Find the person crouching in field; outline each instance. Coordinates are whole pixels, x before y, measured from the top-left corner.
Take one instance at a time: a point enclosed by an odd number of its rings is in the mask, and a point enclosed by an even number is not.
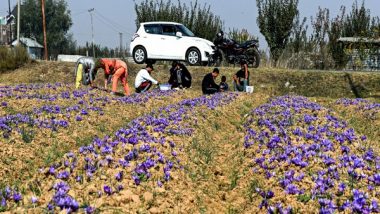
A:
[[[75,68],[75,87],[78,88],[79,88],[81,84],[84,85],[89,85],[93,86],[93,82],[96,76],[97,70],[96,72],[95,66],[95,62],[93,58],[91,57],[82,57],[77,60]]]
[[[237,91],[246,91],[246,88],[249,84],[249,76],[248,65],[246,60],[241,60],[240,65],[241,63],[241,69],[233,76],[234,84],[234,90]]]
[[[219,86],[220,86],[220,90],[223,91],[228,91],[229,89],[229,87],[227,83],[226,82],[226,76],[222,76],[221,78],[221,82]]]
[[[219,70],[218,68],[214,68],[212,72],[208,74],[205,75],[202,82],[202,90],[203,94],[213,94],[220,91],[220,86],[215,83],[215,79],[219,74]]]
[[[148,63],[145,69],[141,69],[137,74],[135,80],[135,85],[136,93],[141,93],[146,91],[149,90],[153,83],[154,84],[159,85],[159,82],[156,80],[150,75],[153,70],[154,70],[153,65],[149,64]]]
[[[191,87],[192,79],[190,72],[188,70],[185,65],[178,61],[174,61],[172,64],[172,68],[170,70],[170,77],[168,83],[171,84],[172,88],[189,88]]]
[[[125,62],[121,60],[109,59],[108,59],[103,58],[99,59],[96,66],[96,70],[100,68],[104,69],[104,87],[106,90],[109,83],[112,78],[112,89],[111,94],[115,94],[117,91],[117,84],[119,79],[121,81],[124,88],[125,95],[130,95],[129,85],[127,80],[128,76],[128,70],[127,66]]]

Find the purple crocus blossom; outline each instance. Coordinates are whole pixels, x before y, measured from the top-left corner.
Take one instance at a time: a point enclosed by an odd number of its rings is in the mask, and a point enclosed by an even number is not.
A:
[[[112,188],[110,186],[106,185],[103,187],[104,192],[108,195],[111,195],[112,193]]]

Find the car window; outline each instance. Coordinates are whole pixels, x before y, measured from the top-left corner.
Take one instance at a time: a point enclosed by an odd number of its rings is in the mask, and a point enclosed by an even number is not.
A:
[[[151,34],[161,34],[161,26],[157,24],[146,24],[148,25],[144,25],[145,32]]]
[[[162,25],[162,34],[165,35],[175,36],[177,31],[176,27],[173,25]]]
[[[176,25],[177,29],[177,31],[181,32],[183,36],[194,37],[194,34],[187,28],[183,25]]]

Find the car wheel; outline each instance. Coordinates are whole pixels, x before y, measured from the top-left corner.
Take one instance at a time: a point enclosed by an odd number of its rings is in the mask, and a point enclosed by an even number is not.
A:
[[[189,50],[188,51],[186,55],[186,58],[189,65],[199,65],[201,61],[201,56],[199,50],[196,49],[196,48],[192,48]]]
[[[140,46],[139,46],[135,48],[133,52],[133,57],[134,61],[138,64],[141,64],[145,62],[147,57],[146,51],[144,47]]]

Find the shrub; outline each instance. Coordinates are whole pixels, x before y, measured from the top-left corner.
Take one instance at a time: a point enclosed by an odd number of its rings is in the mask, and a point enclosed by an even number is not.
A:
[[[26,49],[20,46],[17,46],[12,49],[7,47],[0,47],[0,72],[3,72],[9,70],[13,70],[20,67],[25,64],[29,62],[29,57],[27,52]]]

